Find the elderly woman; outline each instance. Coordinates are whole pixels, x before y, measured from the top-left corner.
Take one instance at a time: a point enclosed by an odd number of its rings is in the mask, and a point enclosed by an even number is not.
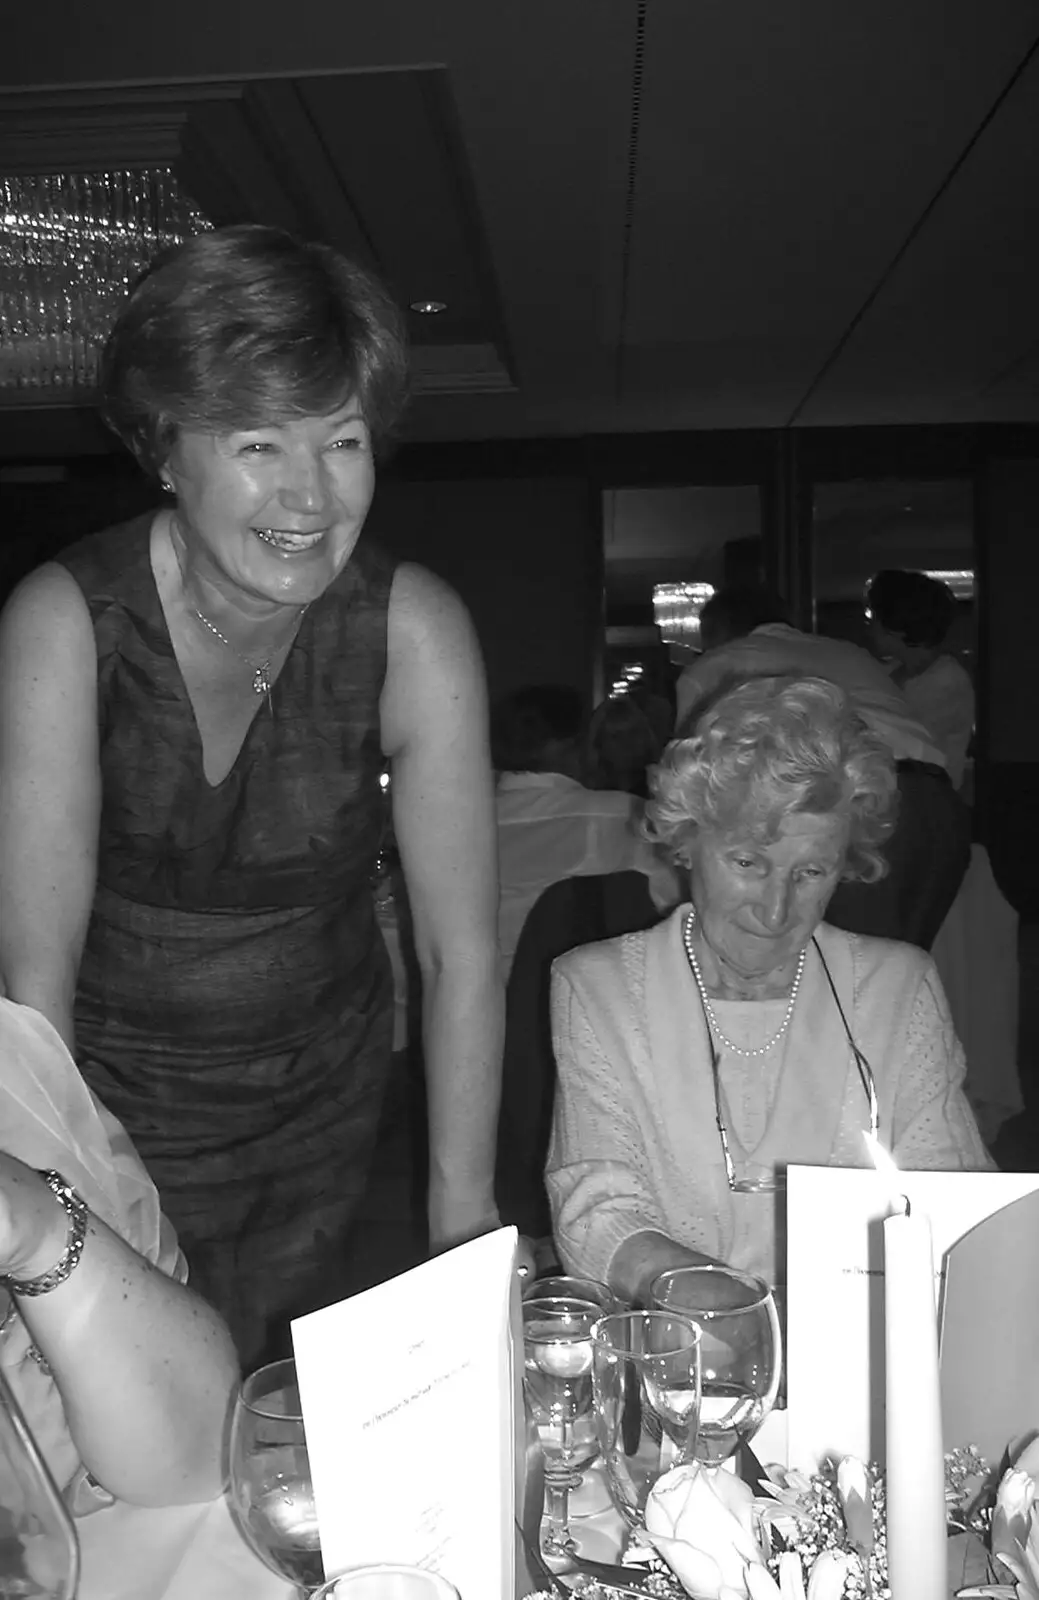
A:
[[[217,1497],[223,1485],[226,1423],[238,1376],[231,1338],[216,1313],[183,1285],[185,1264],[151,1183],[122,1128],[92,1097],[56,1032],[39,1013],[0,997],[0,1366],[15,1393],[46,1461],[74,1511],[83,1512],[115,1496],[147,1506],[194,1502]]]
[[[389,962],[375,919],[370,881],[381,835],[380,773],[390,763],[394,819],[422,976],[430,1138],[429,1221],[433,1245],[446,1245],[494,1226],[493,1149],[500,1069],[501,997],[495,947],[495,830],[482,668],[471,624],[455,594],[422,567],[396,563],[363,533],[374,488],[374,451],[401,410],[406,372],[399,316],[380,285],[333,251],[268,228],[239,227],[199,235],[141,280],[117,322],[104,355],[103,402],[108,422],[167,493],[161,510],[84,540],[32,574],[13,595],[0,627],[0,971],[12,998],[41,1010],[75,1053],[88,1083],[125,1126],[157,1184],[199,1287],[230,1319],[246,1362],[285,1347],[287,1319],[352,1290],[347,1238],[370,1163],[390,1057],[393,994]]]
[[[653,776],[646,826],[688,873],[689,901],[649,931],[576,950],[555,963],[552,1026],[560,1078],[546,1175],[557,1243],[567,1269],[607,1280],[624,1296],[641,1298],[659,1271],[717,1259],[782,1282],[784,1271],[776,1192],[788,1163],[864,1165],[875,1093],[881,1139],[902,1166],[969,1169],[990,1164],[960,1087],[965,1065],[933,963],[919,948],[844,933],[822,923],[828,901],[841,877],[875,878],[884,868],[878,847],[892,826],[893,762],[834,685],[815,679],[760,678],[724,691],[698,721],[693,736],[671,743]]]

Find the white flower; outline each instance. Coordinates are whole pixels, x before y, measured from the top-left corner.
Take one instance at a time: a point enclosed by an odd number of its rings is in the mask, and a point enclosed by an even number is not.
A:
[[[1005,1474],[999,1486],[992,1522],[991,1546],[994,1557],[1014,1575],[1018,1600],[1039,1600],[1039,1519],[1036,1514],[1037,1483],[1036,1476],[1039,1472],[1039,1439],[1034,1439],[1018,1456],[1014,1464]]]
[[[868,1470],[861,1461],[853,1457],[844,1457],[838,1466],[837,1482],[848,1538],[854,1550],[866,1559],[873,1548],[874,1540],[871,1482]]]
[[[794,1552],[786,1552],[779,1557],[779,1576],[778,1585],[767,1569],[747,1566],[747,1583],[750,1600],[841,1600],[852,1561],[846,1553],[828,1549],[820,1553],[812,1565],[806,1596],[801,1558]]]
[[[763,1556],[755,1534],[753,1491],[732,1473],[693,1463],[674,1469],[656,1482],[647,1502],[644,1522],[651,1542],[694,1600],[749,1600],[748,1572],[753,1567],[765,1572]],[[768,1600],[768,1589],[760,1592]]]

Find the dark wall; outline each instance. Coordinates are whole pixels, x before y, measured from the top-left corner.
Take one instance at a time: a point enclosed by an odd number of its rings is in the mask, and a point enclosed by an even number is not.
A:
[[[520,478],[497,477],[455,481],[383,481],[378,489],[368,525],[399,555],[429,567],[458,590],[473,616],[484,653],[491,696],[533,682],[561,682],[574,685],[590,700],[601,643],[602,583],[601,538],[593,500],[579,478]]]
[[[1039,628],[1035,612],[1039,598],[1039,459],[990,459],[981,477],[979,505],[984,535],[981,545],[981,640],[983,739],[986,758],[982,793],[983,831],[997,879],[1022,916],[1031,921],[1039,920],[1039,853],[1036,849],[1036,821],[1039,816]]]

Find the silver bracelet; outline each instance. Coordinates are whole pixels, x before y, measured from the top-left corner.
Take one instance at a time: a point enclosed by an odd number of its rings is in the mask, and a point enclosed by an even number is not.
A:
[[[79,1263],[85,1243],[89,1211],[86,1203],[55,1169],[46,1169],[38,1173],[62,1206],[68,1218],[68,1228],[64,1250],[56,1265],[46,1273],[30,1279],[19,1279],[9,1275],[3,1279],[11,1294],[24,1297],[35,1297],[49,1292],[65,1281]]]

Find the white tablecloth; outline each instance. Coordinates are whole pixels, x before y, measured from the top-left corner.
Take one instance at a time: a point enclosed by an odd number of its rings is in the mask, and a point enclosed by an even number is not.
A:
[[[225,1500],[214,1503],[158,1510],[134,1507],[120,1503],[77,1521],[83,1563],[78,1600],[288,1600],[296,1591],[267,1569],[244,1543],[232,1520]]]
[[[81,1582],[77,1600],[290,1600],[296,1590],[267,1569],[245,1544],[233,1522],[224,1498],[214,1503],[160,1510],[139,1508],[120,1503],[77,1521],[82,1557]],[[584,1554],[607,1561],[617,1559],[622,1527],[618,1514],[610,1510],[573,1522]],[[773,1412],[753,1441],[761,1461],[786,1461],[786,1412]],[[600,1494],[600,1505],[609,1498]],[[599,1475],[594,1467],[588,1477]]]

